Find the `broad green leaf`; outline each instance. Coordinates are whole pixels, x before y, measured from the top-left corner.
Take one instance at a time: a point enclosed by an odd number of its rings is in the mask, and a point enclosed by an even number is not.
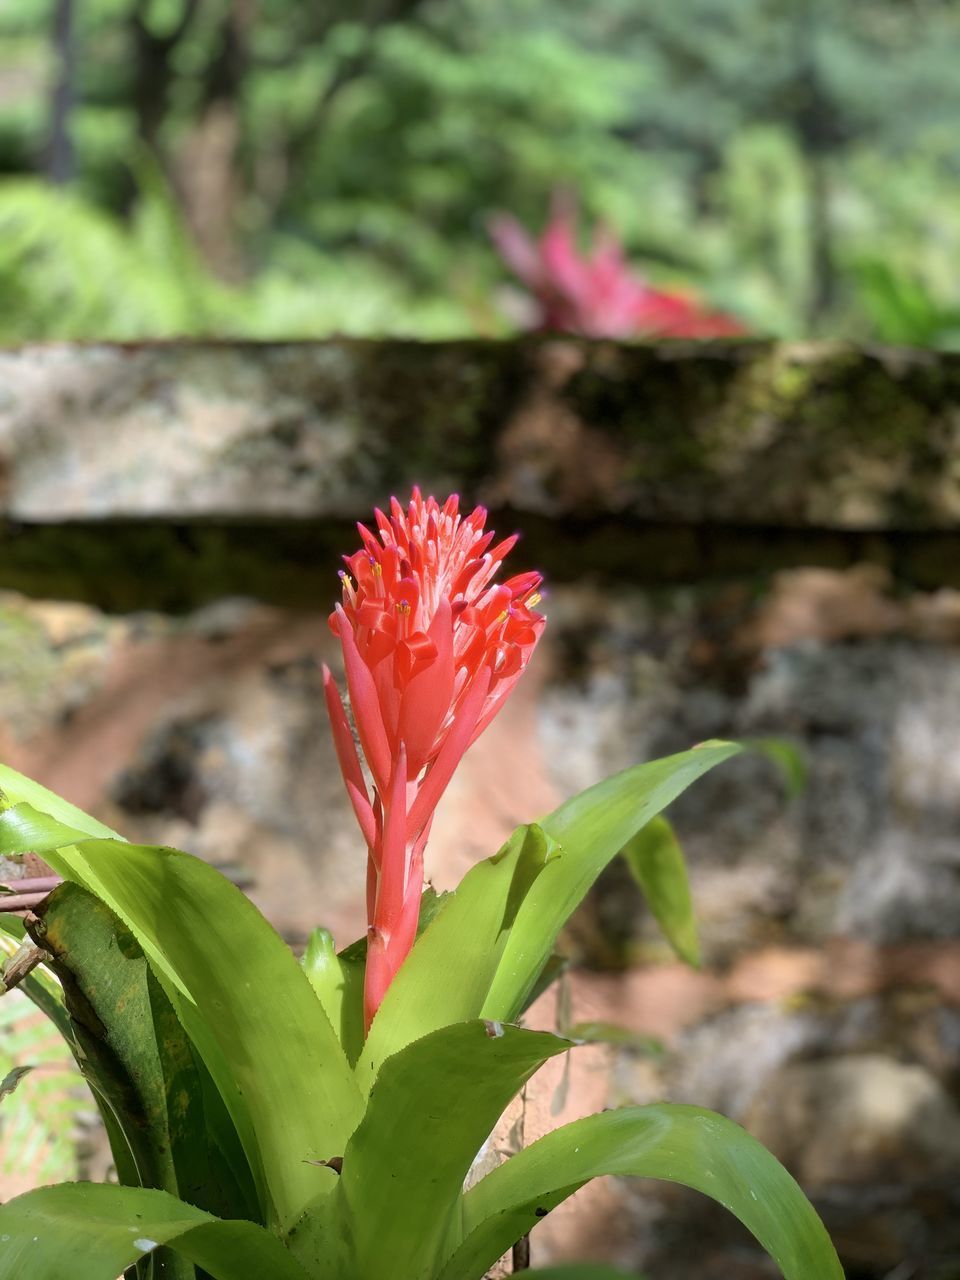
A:
[[[414,946],[391,985],[375,1018],[357,1066],[357,1077],[364,1089],[369,1088],[381,1063],[405,1045],[441,1027],[479,1017],[514,919],[527,892],[544,870],[549,857],[548,842],[538,826],[520,827],[498,853],[472,867],[456,890],[440,899],[435,915]]]
[[[250,1280],[253,1276],[281,1280],[308,1280],[306,1274],[274,1235],[250,1222],[219,1220],[163,1191],[86,1183],[71,1183],[34,1190],[0,1205],[0,1280],[110,1280],[166,1244],[189,1262],[203,1268],[213,1280]]]
[[[0,933],[18,945],[25,938],[25,931],[23,920],[20,916],[10,913],[0,913]],[[6,947],[6,955],[13,954],[10,949]],[[0,904],[2,904],[2,898],[0,898]]]
[[[428,884],[422,892],[418,919],[417,935],[418,937],[436,916],[448,895],[448,891],[438,893],[433,886]]]
[[[344,1152],[341,1180],[329,1205],[354,1245],[340,1272],[346,1280],[392,1275],[401,1257],[405,1275],[431,1275],[451,1231],[451,1217],[461,1200],[463,1183],[472,1163],[509,1101],[544,1061],[571,1048],[571,1042],[552,1034],[477,1021],[444,1027],[405,1047],[384,1063],[371,1092],[365,1116]]]
[[[85,812],[35,781],[0,763],[0,810],[22,803],[28,804],[61,823],[89,836],[112,839],[123,839],[117,833]]]
[[[630,871],[642,890],[652,913],[678,956],[692,967],[700,966],[700,951],[691,895],[684,856],[671,823],[659,814],[626,843],[622,855]]]
[[[124,1145],[112,1151],[121,1177],[132,1184],[178,1192],[167,1122],[166,1093],[147,987],[149,970],[143,954],[132,935],[100,901],[74,884],[65,881],[37,910],[37,921],[29,930],[35,942],[49,953],[48,963],[62,983],[76,1059],[102,1110],[115,1118]]]
[[[568,801],[541,822],[543,831],[560,849],[532,884],[519,906],[482,1011],[484,1017],[511,1020],[523,1006],[550,955],[559,932],[606,865],[652,819],[703,773],[742,751],[738,744],[710,741],[684,753],[638,765],[601,782]]]
[[[135,1178],[124,1171],[124,1150],[113,1152],[122,1180],[170,1191],[193,1205],[226,1217],[256,1217],[259,1208],[243,1150],[220,1098],[131,932],[102,902],[77,885],[66,881],[37,908],[37,924],[28,926],[35,941],[49,953],[51,966],[60,978],[78,1050],[77,1061],[102,1107],[115,1120],[134,1164]]]
[[[592,1178],[609,1174],[658,1178],[689,1186],[713,1198],[739,1218],[776,1262],[786,1280],[844,1280],[839,1261],[821,1221],[793,1178],[762,1145],[730,1120],[699,1108],[670,1103],[605,1112],[568,1124],[527,1147],[481,1180],[463,1199],[463,1243],[441,1272],[441,1280],[478,1280],[499,1256],[558,1204]]]
[[[207,863],[175,850],[86,838],[22,803],[0,814],[0,854],[35,849],[63,876],[76,881],[106,903],[133,932],[224,1100],[247,1155],[267,1222],[288,1228],[325,1182],[311,1162],[338,1153],[360,1117],[361,1101],[348,1061],[316,995],[288,947],[243,894]]]
[[[333,937],[327,929],[317,928],[310,935],[302,962],[304,970],[325,1011],[330,1022],[337,1034],[348,1060],[353,1065],[357,1060],[363,1047],[364,1029],[363,990],[365,962],[365,944],[362,951],[356,944],[337,955]]]
[[[0,810],[0,857],[32,851],[43,856],[52,868],[67,879],[77,881],[113,909],[109,884],[101,884],[97,870],[89,864],[80,846],[94,839],[84,828],[67,825],[50,815],[35,808],[29,802],[19,802]],[[101,841],[125,852],[127,848],[126,842],[112,838]],[[0,792],[3,797],[9,793]]]

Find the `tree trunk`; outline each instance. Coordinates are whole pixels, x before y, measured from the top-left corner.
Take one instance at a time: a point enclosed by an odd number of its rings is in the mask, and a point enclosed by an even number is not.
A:
[[[241,140],[241,101],[248,64],[248,38],[255,11],[248,0],[232,0],[222,24],[219,52],[204,70],[203,104],[196,122],[180,146],[174,162],[175,183],[192,236],[205,261],[217,275],[226,280],[242,280],[246,270],[237,225],[237,209],[244,195],[237,157]]]
[[[56,185],[65,185],[73,179],[75,171],[75,155],[70,129],[72,112],[75,100],[74,0],[56,0],[52,35],[57,64],[57,73],[52,100],[51,123],[47,170],[49,180]]]

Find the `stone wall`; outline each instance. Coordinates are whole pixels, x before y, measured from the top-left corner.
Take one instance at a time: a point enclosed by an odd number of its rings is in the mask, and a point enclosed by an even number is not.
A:
[[[468,756],[440,811],[429,851],[432,878],[446,887],[518,823],[613,769],[714,736],[785,737],[806,757],[806,785],[794,795],[766,757],[741,757],[697,784],[673,812],[690,861],[706,962],[699,973],[674,963],[627,877],[612,867],[572,924],[565,945],[579,963],[560,1000],[547,996],[536,1018],[614,1021],[636,1036],[619,1050],[591,1049],[550,1071],[526,1098],[526,1138],[569,1116],[613,1102],[667,1097],[714,1106],[749,1126],[788,1163],[820,1205],[853,1280],[960,1275],[960,450],[960,358],[815,346],[643,347],[532,341],[519,344],[50,347],[0,355],[0,755],[136,837],[178,844],[252,879],[251,894],[293,943],[322,921],[345,942],[362,928],[362,872],[324,721],[318,664],[337,660],[326,623],[339,551],[354,547],[349,522],[413,481],[488,502],[500,530],[522,529],[517,565],[543,567],[550,581],[546,640],[512,702]],[[655,1183],[586,1192],[537,1229],[533,1258],[602,1255],[641,1268],[654,1280],[759,1280],[774,1273],[735,1222],[694,1195]]]

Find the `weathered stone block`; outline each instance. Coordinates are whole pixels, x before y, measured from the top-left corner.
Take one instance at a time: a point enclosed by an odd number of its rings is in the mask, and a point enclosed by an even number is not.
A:
[[[416,481],[439,490],[462,487],[494,505],[554,516],[614,513],[656,521],[849,530],[882,529],[955,530],[960,520],[960,360],[958,356],[889,350],[863,351],[836,344],[733,343],[632,345],[565,340],[423,344],[409,341],[242,344],[183,342],[137,346],[44,346],[0,353],[0,514],[23,521],[129,518],[328,518],[352,516]]]

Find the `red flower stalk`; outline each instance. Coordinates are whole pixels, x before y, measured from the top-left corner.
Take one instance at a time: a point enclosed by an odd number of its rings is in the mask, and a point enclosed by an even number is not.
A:
[[[491,547],[494,532],[484,532],[487,511],[479,507],[463,519],[454,494],[441,506],[415,488],[406,511],[392,498],[390,516],[375,511],[379,538],[359,524],[363,548],[345,559],[348,571],[341,571],[344,598],[330,617],[331,628],[340,639],[349,696],[359,742],[373,784],[370,796],[337,686],[324,666],[325,694],[340,768],[368,853],[367,876],[368,945],[365,981],[365,1016],[367,1028],[416,936],[422,885],[423,854],[435,809],[465,751],[493,719],[526,666],[546,623],[536,611],[541,575],[524,572],[497,586],[492,580],[516,541],[516,534]]]
[[[597,228],[593,253],[582,255],[576,245],[576,207],[570,199],[559,196],[554,199],[552,215],[539,240],[535,240],[512,216],[501,214],[492,219],[490,232],[503,261],[531,293],[537,309],[536,326],[542,330],[575,333],[590,337],[622,338],[639,337],[707,338],[742,334],[743,328],[732,316],[708,310],[697,298],[680,292],[657,289],[632,272],[619,242],[608,230]]]

